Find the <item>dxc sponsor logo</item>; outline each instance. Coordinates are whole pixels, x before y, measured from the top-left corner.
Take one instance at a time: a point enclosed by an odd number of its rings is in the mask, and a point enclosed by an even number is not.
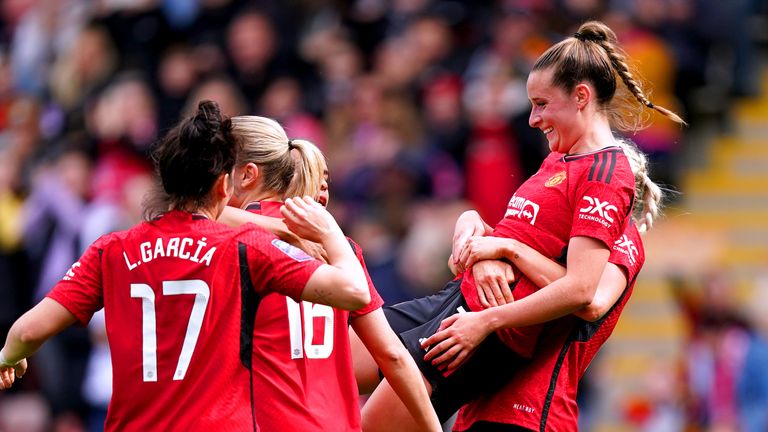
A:
[[[512,216],[521,219],[529,221],[531,225],[535,225],[536,220],[540,209],[539,205],[522,197],[513,196],[509,203],[507,212],[505,213],[505,217]]]
[[[610,212],[617,212],[618,210],[616,206],[610,205],[608,201],[601,201],[597,198],[595,198],[588,196],[584,196],[583,199],[589,202],[588,206],[580,209],[580,212],[592,215],[596,213],[600,217],[604,219],[609,223],[613,223],[614,221],[613,217],[611,217]]]
[[[618,251],[627,255],[631,265],[635,265],[636,261],[636,255],[638,254],[638,250],[633,241],[629,239],[626,235],[622,235],[619,239],[615,241],[614,245],[614,249]]]

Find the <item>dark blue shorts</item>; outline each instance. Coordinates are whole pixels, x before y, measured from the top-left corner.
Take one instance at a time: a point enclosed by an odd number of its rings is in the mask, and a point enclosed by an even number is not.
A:
[[[404,302],[383,308],[389,324],[401,340],[432,387],[432,402],[441,421],[445,421],[463,405],[482,395],[491,393],[502,387],[519,367],[522,362],[528,361],[511,350],[494,334],[489,335],[462,366],[450,375],[446,376],[434,366],[422,358],[427,352],[420,346],[420,341],[434,334],[443,320],[457,313],[470,311],[460,289],[461,279],[448,283],[445,288],[433,295]]]

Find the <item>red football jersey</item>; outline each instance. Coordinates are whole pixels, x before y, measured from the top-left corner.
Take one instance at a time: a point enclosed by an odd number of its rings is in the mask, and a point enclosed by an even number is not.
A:
[[[183,430],[193,431],[230,431],[257,430],[251,407],[253,396],[241,335],[244,329],[243,297],[279,292],[298,300],[309,278],[321,263],[262,229],[250,224],[236,230],[194,214],[173,210],[155,221],[142,223],[127,231],[105,235],[91,246],[47,296],[63,305],[84,325],[98,309],[104,307],[113,368],[113,391],[105,426],[108,431]]]
[[[254,405],[259,425],[266,431],[360,431],[361,427],[357,385],[354,376],[348,330],[349,319],[369,313],[381,307],[383,302],[365,270],[372,301],[362,309],[352,312],[306,302],[299,303],[282,295],[272,294],[263,298],[258,306],[254,330],[254,385],[260,397],[269,402]],[[278,202],[261,201],[245,207],[250,211],[273,217],[280,217]],[[365,269],[361,248],[349,239],[358,259]]]
[[[609,249],[623,231],[632,206],[634,194],[634,177],[629,162],[620,147],[608,147],[595,152],[573,155],[550,153],[536,174],[524,182],[510,199],[505,217],[495,227],[493,235],[516,239],[532,247],[547,257],[564,262],[570,237],[585,236],[601,240]],[[516,352],[526,357],[532,356],[542,325],[498,331],[499,337]],[[477,294],[472,273],[468,271],[464,276],[462,291],[471,310],[482,310]],[[522,275],[513,290],[515,298],[520,299],[536,291],[539,287]]]
[[[483,421],[517,425],[531,430],[546,431],[574,431],[578,429],[578,410],[576,399],[578,382],[597,352],[613,331],[621,313],[632,293],[636,277],[646,259],[641,238],[634,223],[629,223],[623,235],[613,243],[609,261],[626,269],[629,284],[617,302],[605,316],[596,322],[586,322],[574,316],[563,317],[546,325],[538,348],[530,363],[515,373],[514,378],[495,394],[484,396],[463,407],[459,414],[454,430],[459,431],[467,430],[474,422]]]

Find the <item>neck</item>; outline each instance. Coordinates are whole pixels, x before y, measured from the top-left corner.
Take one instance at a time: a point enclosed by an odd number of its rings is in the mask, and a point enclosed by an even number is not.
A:
[[[240,208],[244,209],[250,203],[262,201],[275,201],[279,202],[283,200],[281,198],[277,193],[264,191],[250,191],[241,195],[242,200],[240,204]]]
[[[578,140],[568,153],[572,154],[585,153],[598,150],[616,144],[616,142],[607,119],[599,115],[597,118],[593,119],[591,125]]]

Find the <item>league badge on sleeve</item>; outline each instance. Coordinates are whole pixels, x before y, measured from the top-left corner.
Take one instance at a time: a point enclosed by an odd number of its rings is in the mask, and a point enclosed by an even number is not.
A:
[[[302,250],[294,246],[279,239],[275,239],[270,243],[282,252],[291,258],[299,262],[307,261],[313,259],[312,257]]]

